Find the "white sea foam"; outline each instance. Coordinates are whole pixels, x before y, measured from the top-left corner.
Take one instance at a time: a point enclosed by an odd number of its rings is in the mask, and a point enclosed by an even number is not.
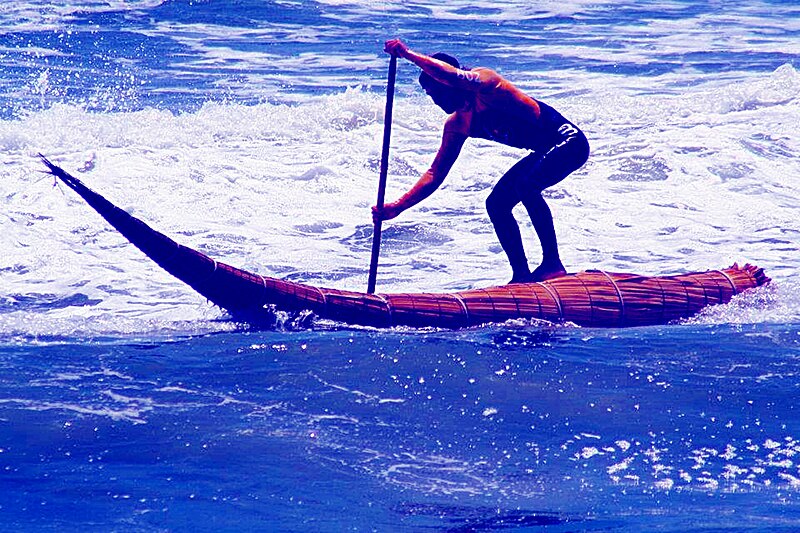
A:
[[[163,5],[167,0],[71,0],[67,2],[44,2],[33,0],[24,0],[17,2],[3,2],[0,6],[0,22],[6,30],[19,32],[34,30],[39,31],[48,29],[55,30],[62,29],[72,21],[76,14],[113,12],[122,11],[139,11]]]
[[[207,103],[196,112],[179,114],[150,109],[129,113],[91,113],[72,105],[59,105],[0,123],[2,224],[0,292],[7,300],[2,329],[20,333],[36,314],[36,330],[48,331],[47,322],[79,321],[83,328],[105,315],[135,325],[137,320],[206,321],[215,314],[198,296],[152,264],[63,186],[55,188],[35,156],[41,151],[115,203],[165,233],[220,260],[264,274],[348,289],[364,289],[371,239],[370,207],[375,200],[383,116],[383,96],[364,89],[353,88],[330,95],[311,97],[296,105]],[[546,193],[554,213],[563,258],[571,270],[590,268],[663,274],[724,267],[738,261],[760,264],[774,278],[786,321],[798,317],[796,291],[787,290],[798,267],[800,143],[793,129],[800,121],[800,75],[787,64],[771,74],[677,88],[664,83],[656,94],[644,94],[642,84],[623,88],[621,79],[585,77],[580,92],[545,99],[586,130],[594,150],[589,164]],[[511,274],[482,207],[493,183],[523,152],[471,139],[440,192],[385,226],[379,291],[450,290],[504,283]],[[444,115],[417,91],[397,97],[387,200],[397,198],[427,168],[438,143]],[[522,224],[532,264],[539,258],[538,244],[529,223]],[[48,302],[77,296],[85,299],[42,312]],[[752,321],[769,320],[770,308],[747,316]]]

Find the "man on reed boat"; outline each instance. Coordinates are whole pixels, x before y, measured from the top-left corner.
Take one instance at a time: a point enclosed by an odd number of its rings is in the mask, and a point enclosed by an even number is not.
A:
[[[429,196],[441,185],[458,156],[467,137],[481,138],[532,151],[513,166],[498,181],[486,201],[487,211],[502,247],[508,257],[513,273],[511,283],[541,281],[564,275],[566,271],[560,259],[551,212],[542,195],[543,190],[558,183],[586,162],[589,154],[589,144],[583,132],[551,107],[528,96],[493,70],[481,67],[467,70],[452,56],[442,53],[429,56],[413,51],[398,38],[385,42],[385,52],[408,60],[422,69],[418,82],[432,100],[449,115],[445,123],[441,145],[431,167],[410,190],[394,202],[386,203],[382,209],[373,206],[373,217],[376,221],[392,219]],[[518,225],[511,210],[521,202],[527,210],[542,247],[542,262],[532,273],[529,268]]]

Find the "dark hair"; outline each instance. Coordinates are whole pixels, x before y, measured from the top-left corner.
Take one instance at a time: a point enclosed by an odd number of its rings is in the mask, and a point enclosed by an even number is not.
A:
[[[442,61],[456,68],[462,68],[456,58],[446,53],[442,52],[438,52],[430,56],[436,59]],[[442,85],[441,83],[434,79],[434,78],[423,71],[419,76],[419,82],[421,85],[434,83]]]

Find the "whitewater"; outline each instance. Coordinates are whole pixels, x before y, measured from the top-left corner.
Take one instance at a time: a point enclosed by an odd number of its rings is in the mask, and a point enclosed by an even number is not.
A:
[[[0,496],[0,523],[11,529],[89,531],[128,530],[433,531],[520,530],[684,531],[792,531],[797,530],[800,438],[796,405],[800,355],[799,239],[800,7],[783,1],[550,1],[201,0],[24,0],[0,5]],[[421,52],[449,51],[470,66],[489,66],[582,127],[593,149],[588,164],[547,192],[566,268],[666,275],[755,263],[774,281],[680,324],[623,330],[514,322],[453,331],[357,328],[318,320],[260,330],[239,323],[154,265],[65,187],[43,172],[41,153],[114,203],[175,240],[223,262],[265,275],[339,289],[366,290],[382,137],[388,57],[381,50],[389,37],[399,37]],[[493,183],[525,152],[471,138],[440,191],[384,226],[377,291],[452,291],[506,283],[511,273],[483,208]],[[386,198],[397,198],[428,168],[439,142],[444,116],[416,85],[417,68],[399,63]],[[539,259],[536,236],[521,209],[518,217],[531,264]]]
[[[384,101],[382,95],[356,86],[334,94],[311,97],[304,104],[243,104],[210,102],[191,112],[175,113],[165,110],[98,113],[64,103],[0,124],[5,167],[1,186],[6,224],[15,230],[3,232],[3,295],[21,310],[3,315],[6,333],[32,328],[30,313],[42,314],[41,306],[26,309],[25,297],[78,302],[80,318],[73,304],[47,311],[42,328],[115,328],[111,315],[135,318],[126,328],[150,328],[152,320],[191,322],[213,319],[216,314],[188,289],[158,270],[72,195],[41,174],[37,154],[44,153],[120,206],[181,243],[236,266],[271,276],[350,290],[364,290],[372,232],[369,207],[375,202]],[[552,207],[563,257],[570,270],[594,268],[659,275],[718,268],[738,262],[758,263],[775,281],[778,308],[767,309],[761,321],[796,317],[795,280],[798,258],[798,169],[796,125],[800,75],[786,64],[773,72],[733,83],[714,80],[696,86],[642,95],[644,88],[586,87],[574,94],[543,97],[584,128],[592,143],[590,163],[545,193]],[[482,206],[495,180],[522,155],[521,151],[471,139],[441,191],[415,210],[386,225],[379,278],[380,291],[449,291],[503,283],[510,273]],[[419,94],[397,100],[386,198],[398,197],[427,169],[440,134],[443,115]],[[530,224],[522,226],[532,262],[539,250]],[[108,320],[106,325],[89,326],[82,321]]]

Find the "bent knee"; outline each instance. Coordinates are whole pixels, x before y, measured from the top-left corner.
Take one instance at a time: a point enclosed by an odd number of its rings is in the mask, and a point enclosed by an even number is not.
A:
[[[500,216],[511,213],[515,204],[512,204],[501,195],[494,192],[487,197],[485,202],[485,206],[490,218],[494,218]]]

